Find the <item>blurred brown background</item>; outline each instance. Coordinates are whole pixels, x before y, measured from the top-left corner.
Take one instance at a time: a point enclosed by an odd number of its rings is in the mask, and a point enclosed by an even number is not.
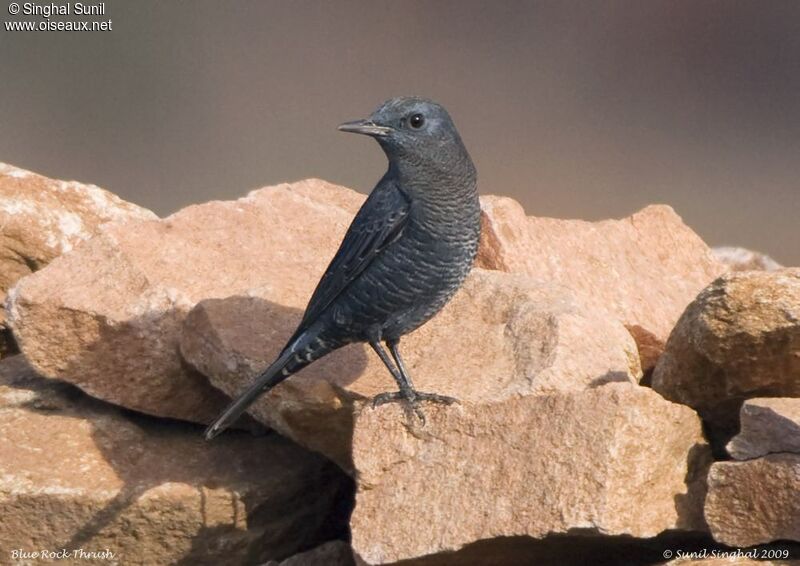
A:
[[[435,2],[172,1],[134,0],[106,2],[113,32],[0,32],[0,160],[52,176],[96,183],[163,215],[191,202],[232,198],[260,185],[315,176],[367,192],[386,166],[373,141],[336,132],[337,123],[366,115],[387,96],[418,93],[440,100],[450,109],[478,167],[482,192],[515,196],[531,214],[592,219],[624,216],[649,203],[668,202],[711,244],[743,245],[765,251],[787,265],[800,263],[800,2],[713,1],[515,2],[439,1]],[[1,19],[10,19],[3,2]]]

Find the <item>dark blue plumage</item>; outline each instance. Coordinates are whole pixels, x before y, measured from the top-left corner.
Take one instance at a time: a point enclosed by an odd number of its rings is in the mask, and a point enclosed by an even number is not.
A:
[[[433,101],[414,97],[389,99],[366,120],[342,124],[340,130],[374,136],[390,160],[388,170],[357,213],[338,250],[314,292],[302,320],[277,360],[206,430],[206,438],[213,438],[239,417],[256,398],[308,364],[351,342],[369,342],[398,383],[399,391],[376,396],[374,404],[396,401],[407,402],[421,418],[420,401],[451,403],[454,399],[414,390],[397,348],[401,337],[425,323],[441,309],[461,285],[471,267],[478,248],[480,215],[474,166],[447,111]],[[388,346],[391,356],[383,349],[382,342]]]

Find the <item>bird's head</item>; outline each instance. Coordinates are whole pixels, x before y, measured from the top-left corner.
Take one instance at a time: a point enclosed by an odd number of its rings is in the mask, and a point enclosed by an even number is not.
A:
[[[409,158],[418,161],[446,158],[446,154],[458,155],[466,152],[459,135],[447,111],[439,104],[427,99],[416,97],[397,97],[386,101],[367,119],[344,123],[339,126],[340,131],[363,134],[375,138],[384,150],[391,162],[396,159]]]

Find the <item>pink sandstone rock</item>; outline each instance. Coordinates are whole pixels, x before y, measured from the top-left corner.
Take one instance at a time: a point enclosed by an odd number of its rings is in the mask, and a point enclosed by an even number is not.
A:
[[[705,515],[715,540],[732,547],[745,547],[781,540],[800,541],[800,454],[780,453],[742,462],[717,462],[712,465],[708,480],[708,494],[705,505]]]
[[[727,269],[712,256],[709,248],[681,219],[670,207],[661,205],[648,207],[624,219],[593,222],[527,216],[518,202],[504,197],[484,197],[483,202],[484,218],[481,250],[478,259],[478,266],[530,275],[534,279],[556,283],[565,286],[590,305],[607,311],[631,329],[638,343],[649,351],[642,354],[644,370],[650,369],[657,356],[658,344],[663,344],[684,309],[704,287]]]
[[[165,565],[170,564],[242,564],[284,558],[323,541],[334,532],[336,503],[349,483],[333,464],[275,435],[257,438],[245,433],[227,433],[223,442],[208,444],[202,439],[200,427],[138,416],[89,398],[72,386],[37,376],[19,355],[0,361],[0,545],[3,564],[51,563],[47,560],[11,561],[10,551],[112,551],[113,559],[91,560],[75,555],[57,562],[67,564],[95,563]]]
[[[0,162],[0,311],[9,288],[19,279],[43,267],[54,258],[94,235],[102,224],[111,221],[122,222],[130,220],[155,219],[155,213],[127,202],[96,186],[50,179]],[[9,341],[3,339],[4,319],[0,312],[0,358],[4,351],[13,352]]]
[[[743,400],[754,397],[800,397],[800,267],[770,272],[760,271],[733,272],[718,279],[700,294],[687,308],[669,338],[666,349],[653,373],[652,387],[668,399],[692,406],[725,439],[738,429],[738,414]]]
[[[418,389],[457,397],[465,404],[488,405],[511,398],[564,391],[578,391],[612,381],[637,382],[641,375],[635,344],[620,322],[580,305],[563,289],[531,283],[527,277],[475,269],[456,296],[435,319],[401,341],[406,364]],[[351,458],[353,420],[364,401],[381,392],[395,390],[397,386],[379,359],[364,345],[350,345],[315,363],[259,399],[249,412],[259,420],[305,446],[325,454],[349,471],[352,467]],[[185,359],[230,396],[238,394],[277,355],[300,319],[302,312],[254,295],[200,302],[185,320],[180,349]]]
[[[652,537],[668,529],[702,530],[703,470],[709,459],[698,417],[689,408],[668,402],[646,387],[617,383],[578,392],[516,398],[489,404],[430,408],[425,429],[408,428],[400,408],[391,405],[361,412],[354,425],[353,456],[359,488],[351,521],[353,551],[368,564],[385,564],[455,551],[478,541],[501,539],[511,545],[514,537],[542,538],[550,535],[580,532],[609,536]]]
[[[312,291],[363,197],[352,191],[316,179],[260,189],[234,202],[213,202],[186,208],[162,220],[142,221],[134,226],[104,225],[95,238],[19,282],[11,292],[8,318],[23,352],[40,374],[67,380],[94,396],[144,413],[208,423],[228,400],[182,361],[177,348],[181,325],[187,313],[199,300],[247,293],[260,287],[261,295],[289,309],[302,309]]]

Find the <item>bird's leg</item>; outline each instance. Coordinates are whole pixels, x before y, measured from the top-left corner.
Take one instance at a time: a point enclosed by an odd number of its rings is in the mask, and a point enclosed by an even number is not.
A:
[[[397,383],[400,390],[399,392],[380,394],[373,399],[373,406],[377,406],[387,402],[401,399],[411,399],[415,394],[413,387],[404,372],[395,367],[382,345],[377,341],[370,341],[370,344],[390,372]]]
[[[394,359],[400,374],[417,399],[423,401],[427,401],[449,405],[458,402],[457,398],[431,393],[419,392],[414,389],[411,380],[400,355],[399,350],[399,340],[386,342]]]
[[[392,364],[386,352],[378,342],[371,342],[371,345],[392,374],[398,385],[399,391],[380,394],[373,399],[373,407],[392,402],[405,402],[411,407],[424,424],[425,420],[424,414],[419,406],[420,402],[425,401],[450,405],[458,400],[447,396],[416,391],[406,370],[398,349],[399,341],[387,341],[386,343],[389,348],[397,367]]]

